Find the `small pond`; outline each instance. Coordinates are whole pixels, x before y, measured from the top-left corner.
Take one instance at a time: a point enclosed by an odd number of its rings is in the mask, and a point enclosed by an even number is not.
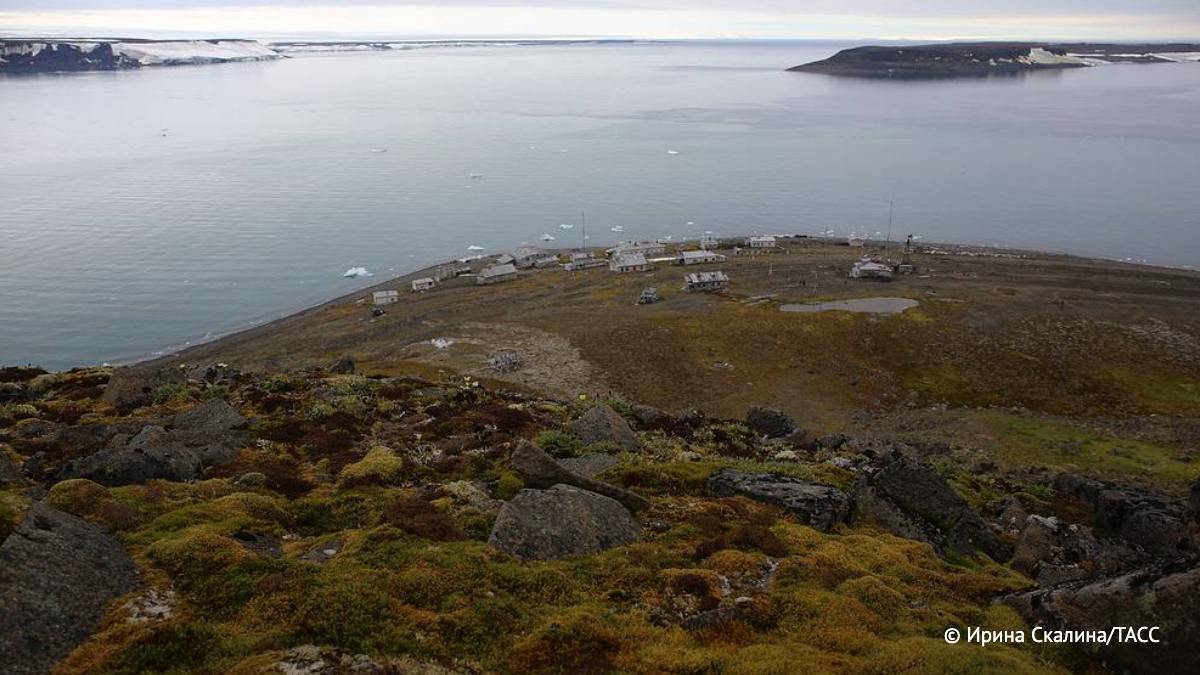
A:
[[[862,313],[887,314],[896,314],[919,305],[918,301],[906,298],[890,297],[875,297],[806,304],[786,304],[780,305],[780,310],[787,312],[802,312],[806,313],[828,311],[832,310]]]

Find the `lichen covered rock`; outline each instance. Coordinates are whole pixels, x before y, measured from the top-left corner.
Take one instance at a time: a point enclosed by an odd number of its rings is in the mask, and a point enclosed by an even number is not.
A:
[[[523,490],[501,509],[488,541],[491,546],[522,559],[552,559],[593,553],[640,541],[640,525],[621,504],[608,497],[566,485],[557,485],[547,490]]]

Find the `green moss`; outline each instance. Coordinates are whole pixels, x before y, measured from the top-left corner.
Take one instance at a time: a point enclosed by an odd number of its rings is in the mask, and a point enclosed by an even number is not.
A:
[[[577,456],[586,444],[573,433],[557,430],[544,430],[533,439],[536,445],[555,457],[572,457]]]
[[[402,478],[404,467],[404,460],[391,449],[384,446],[377,446],[370,449],[362,460],[344,467],[339,476],[343,484],[354,483],[365,483],[392,484],[399,482]]]

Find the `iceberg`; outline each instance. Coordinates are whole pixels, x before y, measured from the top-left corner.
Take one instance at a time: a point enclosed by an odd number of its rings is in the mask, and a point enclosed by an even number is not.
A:
[[[475,245],[471,245],[467,247],[467,250],[472,251],[480,251],[485,250],[485,248],[480,246]]]
[[[373,276],[365,267],[352,267],[343,274],[343,277],[348,278],[368,277]]]

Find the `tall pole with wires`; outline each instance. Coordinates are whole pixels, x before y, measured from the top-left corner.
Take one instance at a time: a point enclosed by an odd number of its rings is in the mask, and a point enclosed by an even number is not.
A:
[[[889,200],[889,218],[885,246],[885,250],[890,247],[890,239],[892,230],[894,210],[894,200]]]

